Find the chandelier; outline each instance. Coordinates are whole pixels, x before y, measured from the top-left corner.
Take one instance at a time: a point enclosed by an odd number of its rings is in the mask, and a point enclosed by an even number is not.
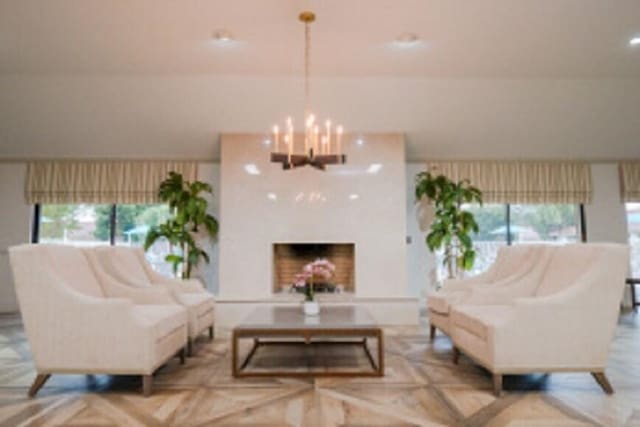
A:
[[[330,120],[326,120],[323,127],[318,123],[315,116],[310,112],[310,84],[309,80],[310,58],[310,24],[315,21],[315,14],[309,10],[299,14],[299,19],[305,26],[305,54],[304,61],[305,73],[304,77],[305,83],[305,109],[304,113],[305,123],[303,139],[303,144],[296,144],[296,137],[293,119],[289,116],[282,131],[277,125],[273,126],[274,148],[271,154],[271,162],[281,163],[284,170],[288,170],[299,167],[309,165],[320,170],[325,170],[327,165],[344,164],[347,156],[342,152],[342,146],[343,127],[339,125],[333,128]]]

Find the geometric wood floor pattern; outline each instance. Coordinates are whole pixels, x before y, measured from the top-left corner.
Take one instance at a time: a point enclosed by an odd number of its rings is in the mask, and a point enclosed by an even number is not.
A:
[[[308,426],[511,426],[640,426],[640,314],[626,313],[620,319],[607,373],[617,393],[606,396],[587,373],[515,376],[505,377],[505,393],[499,399],[492,396],[490,376],[462,355],[458,366],[451,364],[451,342],[440,334],[433,343],[429,342],[426,322],[419,327],[385,327],[386,349],[386,369],[384,378],[262,379],[235,380],[231,377],[229,339],[222,334],[212,342],[201,340],[195,355],[182,366],[174,359],[156,374],[154,394],[146,399],[140,393],[140,379],[136,377],[53,375],[36,399],[26,399],[26,391],[34,376],[29,350],[19,319],[15,316],[0,316],[0,426]],[[265,362],[271,356],[255,354]]]

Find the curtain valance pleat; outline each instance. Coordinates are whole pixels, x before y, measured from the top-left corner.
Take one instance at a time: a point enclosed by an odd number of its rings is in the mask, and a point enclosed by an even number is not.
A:
[[[25,189],[26,202],[30,204],[41,203],[59,204],[68,203],[122,203],[141,204],[158,202],[158,187],[171,171],[181,173],[186,180],[192,181],[197,179],[198,165],[193,161],[122,161],[100,160],[73,161],[69,160],[51,161],[28,161]]]
[[[580,162],[537,162],[503,161],[441,161],[428,163],[428,169],[433,173],[442,174],[456,181],[467,179],[483,192],[483,199],[485,203],[565,203],[578,204],[591,202],[592,192],[591,172],[589,164]]]
[[[640,160],[628,161],[619,163],[620,177],[621,194],[623,202],[640,202]]]

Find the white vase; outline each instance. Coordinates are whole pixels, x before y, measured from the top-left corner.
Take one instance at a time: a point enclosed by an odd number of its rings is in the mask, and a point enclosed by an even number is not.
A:
[[[306,316],[317,316],[319,313],[320,308],[318,302],[316,301],[305,301],[303,304],[303,311]]]

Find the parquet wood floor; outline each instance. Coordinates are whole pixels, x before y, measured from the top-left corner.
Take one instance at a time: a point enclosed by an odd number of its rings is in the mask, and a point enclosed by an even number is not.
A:
[[[463,356],[458,367],[451,363],[451,342],[440,334],[433,343],[429,342],[426,319],[419,327],[386,327],[386,376],[381,378],[337,379],[282,379],[236,380],[231,377],[229,339],[223,330],[213,343],[202,338],[194,358],[189,358],[183,367],[175,359],[156,373],[155,393],[148,399],[140,394],[141,381],[136,377],[54,375],[34,400],[26,398],[26,391],[34,376],[30,353],[19,318],[15,316],[0,316],[0,425],[5,426],[315,426],[389,427],[404,426],[569,426],[640,426],[640,314],[627,313],[621,316],[607,372],[617,392],[611,396],[605,395],[588,373],[515,376],[505,378],[506,393],[498,399],[492,395],[490,375]],[[304,362],[309,354],[296,353],[295,347],[255,354],[257,366],[273,366],[280,357],[288,363]],[[339,347],[334,355],[323,354],[321,358],[332,357],[344,363],[362,363],[362,354]]]

